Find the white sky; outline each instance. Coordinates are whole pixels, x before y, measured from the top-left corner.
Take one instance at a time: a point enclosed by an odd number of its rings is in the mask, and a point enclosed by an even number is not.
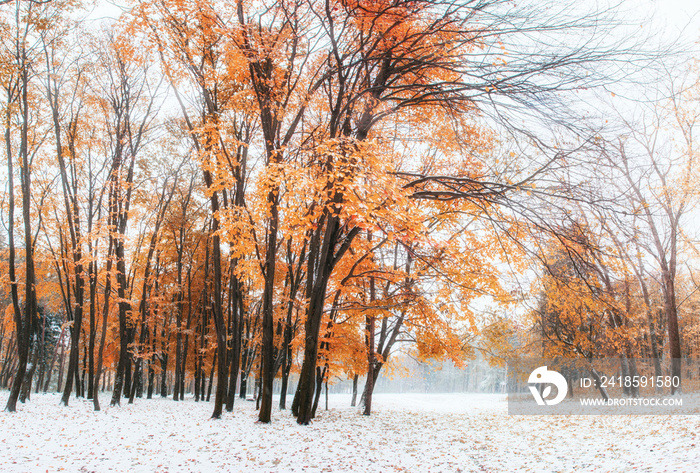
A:
[[[635,10],[639,9],[640,16],[645,16],[651,13],[655,17],[665,23],[670,30],[680,31],[689,25],[696,37],[699,35],[700,25],[700,0],[622,0],[623,9],[631,8]],[[95,7],[88,19],[95,20],[114,18],[119,14],[120,8],[115,5],[128,3],[122,0],[98,0],[99,7]],[[583,0],[592,3],[599,3],[599,0]]]
[[[640,6],[645,7],[646,5],[650,6],[653,11],[663,17],[667,18],[669,23],[669,27],[675,27],[679,29],[689,25],[694,28],[696,34],[700,25],[700,2],[697,0],[639,0]],[[627,0],[630,4],[634,1]]]

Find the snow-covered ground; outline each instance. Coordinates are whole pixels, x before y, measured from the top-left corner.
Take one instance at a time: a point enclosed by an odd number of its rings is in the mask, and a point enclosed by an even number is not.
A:
[[[213,403],[175,402],[170,399],[139,400],[134,404],[93,412],[91,402],[72,399],[70,408],[59,407],[59,395],[33,395],[30,403],[18,406],[18,413],[0,412],[0,471],[5,472],[308,472],[478,472],[639,471],[700,472],[700,416],[508,416],[505,395],[461,394],[376,394],[371,418],[349,407],[349,395],[330,395],[330,411],[319,410],[319,416],[311,426],[297,426],[288,411],[274,411],[272,425],[255,424],[254,403],[237,400],[234,412],[216,421],[209,419]],[[4,407],[8,392],[1,392],[0,403]],[[102,395],[103,404],[108,404],[108,396]]]

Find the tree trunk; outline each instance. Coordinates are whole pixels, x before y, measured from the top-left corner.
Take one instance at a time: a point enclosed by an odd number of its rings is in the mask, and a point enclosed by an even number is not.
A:
[[[367,416],[371,415],[372,398],[374,387],[375,376],[374,375],[375,369],[374,330],[375,318],[371,316],[367,318],[368,336],[368,371],[363,402],[364,407],[363,411],[363,415]]]
[[[216,334],[217,350],[215,356],[217,371],[217,386],[215,398],[215,404],[212,418],[217,419],[221,417],[226,396],[227,380],[227,352],[226,329],[223,318],[222,289],[222,282],[220,238],[218,233],[219,227],[218,217],[213,218],[213,252],[212,257],[214,272],[214,304],[212,312]],[[218,203],[211,208],[215,214],[218,210]],[[208,402],[211,392],[211,380],[207,400]],[[210,378],[213,379],[214,369],[212,365],[212,372]]]
[[[317,362],[320,329],[328,283],[335,265],[347,250],[361,228],[355,227],[349,231],[336,252],[334,250],[339,240],[340,230],[340,222],[338,216],[326,209],[327,221],[324,232],[323,242],[319,245],[322,226],[318,226],[309,248],[309,269],[307,273],[307,299],[309,300],[305,325],[306,340],[303,360],[299,383],[292,406],[292,410],[297,416],[297,422],[302,425],[308,425],[312,418],[313,396],[315,389],[315,370]],[[332,201],[338,206],[342,200],[342,196],[336,195]],[[312,274],[317,274],[316,281],[312,281]]]
[[[9,208],[8,212],[9,246],[9,276],[14,318],[17,336],[18,364],[5,410],[12,412],[16,411],[16,405],[27,368],[32,320],[36,317],[37,306],[36,301],[33,242],[31,227],[31,171],[29,163],[28,135],[29,123],[29,105],[28,98],[29,70],[24,46],[18,46],[21,50],[20,72],[21,76],[19,86],[21,93],[20,109],[22,114],[20,149],[19,156],[21,160],[20,177],[22,196],[22,209],[24,228],[25,252],[25,293],[23,314],[20,310],[17,283],[15,272],[15,248],[13,224],[14,220],[14,188],[10,130],[10,107],[6,112],[7,119],[5,136],[6,140],[8,170]]]
[[[65,351],[65,347],[63,344],[61,347],[61,352],[59,358],[58,372],[58,376],[56,392],[61,392],[61,386],[63,382],[64,366]]]
[[[376,379],[374,375],[375,371],[376,358],[375,353],[375,325],[376,319],[372,311],[366,317],[367,344],[368,354],[367,385],[365,391],[363,415],[367,416],[371,415],[372,398],[374,387],[374,383]],[[369,278],[370,300],[370,306],[374,303],[376,299],[375,279],[373,275]],[[368,242],[372,242],[372,236],[370,232],[368,235]]]
[[[111,284],[111,277],[113,242],[110,237],[107,255],[106,272],[104,292],[104,297],[102,313],[102,321],[99,346],[98,350],[96,371],[95,372],[95,379],[99,380],[103,370],[104,350],[106,342],[108,321],[108,317],[110,308]],[[95,411],[100,411],[99,395],[96,388],[93,392],[93,407]],[[103,381],[103,392],[105,383]]]
[[[261,396],[261,402],[258,420],[264,423],[269,423],[271,419],[272,395],[274,376],[274,314],[273,297],[275,277],[278,227],[279,223],[278,208],[278,199],[279,191],[278,186],[274,186],[269,192],[267,198],[271,214],[267,236],[267,245],[265,263],[265,284],[263,294],[262,321],[262,345],[261,349],[262,367],[261,385],[262,389]]]
[[[241,284],[235,273],[235,269],[237,265],[237,258],[231,261],[230,280],[230,289],[229,304],[230,308],[229,313],[232,342],[229,372],[229,384],[226,405],[226,409],[229,413],[233,410],[234,402],[236,395],[236,386],[240,369],[241,342],[242,334],[243,298],[241,288]]]
[[[678,322],[677,308],[675,300],[675,280],[665,271],[663,277],[664,283],[663,291],[664,293],[664,308],[667,321],[668,337],[669,353],[671,360],[671,375],[673,379],[678,379],[678,383],[672,383],[671,390],[671,395],[677,395],[682,393],[682,381],[681,364],[682,360]]]
[[[358,374],[354,374],[353,379],[352,397],[351,402],[351,407],[355,407],[356,405],[357,395],[358,389]]]
[[[154,361],[152,359],[148,361],[148,384],[147,399],[152,399],[154,391],[155,385],[154,380],[155,376],[155,372],[153,366]]]
[[[88,399],[93,399],[97,389],[96,385],[99,384],[99,377],[96,378],[95,367],[95,349],[97,326],[96,314],[97,282],[97,276],[96,261],[92,260],[89,265],[89,276],[90,280],[89,285],[90,297],[89,320],[89,331],[88,354],[89,358],[88,363]],[[88,248],[91,254],[91,248]]]
[[[168,397],[167,382],[167,360],[168,356],[167,353],[163,353],[161,357],[161,368],[160,391],[160,397]]]
[[[209,402],[211,397],[214,380],[215,368],[221,365],[217,363],[218,352],[214,352],[214,358],[210,372],[209,379],[209,383],[208,385],[206,401]],[[220,379],[217,383],[221,383]],[[219,388],[217,387],[217,393]],[[215,401],[216,403],[216,398]]]
[[[323,368],[319,367],[316,368],[316,388],[314,396],[314,400],[312,410],[312,418],[315,418],[319,402],[323,389],[323,383],[327,368],[325,365]]]
[[[46,364],[45,360],[46,356],[46,318],[42,313],[41,318],[42,331],[41,334],[41,340],[39,346],[39,357],[38,364],[40,369],[37,381],[35,387],[35,393],[38,393],[40,389],[43,385],[45,374],[46,368]],[[0,335],[0,341],[2,338]]]
[[[25,375],[20,396],[20,402],[23,403],[30,399],[32,382],[38,361],[39,353],[39,343],[37,339],[36,328],[36,318],[32,323],[31,327],[32,333],[30,341],[31,360]]]

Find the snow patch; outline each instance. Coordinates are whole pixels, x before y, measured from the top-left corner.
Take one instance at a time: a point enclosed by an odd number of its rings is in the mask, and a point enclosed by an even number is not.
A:
[[[70,408],[59,406],[60,394],[33,394],[30,402],[19,405],[17,413],[0,412],[0,472],[52,471],[95,472],[365,472],[410,472],[611,471],[696,472],[700,466],[700,449],[697,445],[700,428],[700,416],[509,416],[504,394],[374,394],[372,416],[366,417],[350,405],[350,395],[330,395],[331,408],[328,412],[319,407],[318,418],[309,426],[298,426],[288,411],[274,410],[271,425],[257,424],[254,404],[237,399],[233,413],[225,413],[221,420],[210,420],[213,403],[164,399],[142,400],[93,412],[91,400],[71,399]],[[2,392],[0,402],[6,403],[8,392]]]

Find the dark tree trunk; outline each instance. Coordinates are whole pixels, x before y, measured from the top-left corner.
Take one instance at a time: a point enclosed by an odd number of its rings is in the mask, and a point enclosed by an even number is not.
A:
[[[248,370],[246,369],[242,369],[240,375],[239,398],[245,400],[247,395],[247,386]],[[244,368],[248,365],[248,361],[249,355],[247,347],[243,354],[241,364]]]
[[[127,348],[126,355],[124,370],[124,376],[123,397],[128,398],[130,394],[132,385],[132,373],[133,375],[132,366],[132,356],[131,352]],[[127,332],[129,334],[127,337],[127,347],[132,344],[133,340],[132,331],[130,328]]]
[[[353,386],[351,403],[351,407],[355,407],[356,405],[357,395],[358,389],[358,375],[354,373],[353,380]]]
[[[20,82],[18,86],[21,91],[20,111],[22,115],[20,149],[19,156],[21,160],[20,175],[22,198],[22,210],[24,227],[25,253],[25,293],[23,315],[20,309],[19,302],[17,281],[15,273],[15,247],[13,226],[14,218],[14,197],[13,162],[10,132],[10,107],[6,112],[7,121],[5,134],[7,154],[8,172],[9,205],[8,214],[10,224],[8,225],[9,233],[9,276],[14,318],[17,336],[17,365],[6,407],[7,411],[12,412],[16,411],[16,405],[27,368],[32,320],[36,317],[37,304],[36,300],[33,243],[31,227],[31,172],[29,158],[28,140],[29,118],[28,87],[29,81],[29,68],[27,62],[26,52],[21,44],[20,73]]]
[[[194,384],[194,398],[195,402],[199,402],[200,398],[200,365],[198,356],[196,356],[195,361]]]
[[[161,368],[160,391],[160,397],[168,397],[167,380],[167,367],[168,357],[167,353],[163,353],[161,357]]]
[[[237,265],[237,258],[231,261],[230,279],[229,302],[229,322],[232,340],[231,354],[229,365],[229,383],[226,404],[226,410],[230,413],[233,409],[236,393],[236,388],[240,367],[240,362],[242,329],[241,322],[243,311],[243,302],[242,297],[241,284],[235,273],[235,269]]]
[[[332,213],[328,210],[324,211],[326,223],[324,231],[318,226],[309,248],[307,279],[307,297],[309,301],[305,326],[306,340],[303,360],[299,383],[292,407],[292,411],[296,414],[298,424],[308,425],[312,418],[313,398],[315,390],[315,375],[319,343],[319,334],[328,283],[335,265],[339,261],[350,246],[354,238],[359,234],[360,228],[355,227],[342,239],[342,243],[335,249],[340,240],[340,221],[336,209]],[[343,196],[337,194],[333,199],[334,205],[339,206]],[[321,243],[321,231],[325,234]],[[315,279],[311,275],[317,275]]]
[[[654,318],[652,305],[646,281],[641,249],[637,246],[637,264],[635,271],[638,282],[641,289],[646,312],[649,333],[650,351],[654,366],[654,375],[655,379],[663,374],[662,372],[655,321]],[[655,391],[660,393],[660,387],[655,384]]]
[[[374,377],[375,367],[375,357],[374,330],[375,318],[370,316],[371,317],[367,317],[367,326],[369,342],[368,343],[368,372],[364,396],[363,397],[364,404],[363,415],[369,416],[371,414],[372,398],[374,387],[375,375]]]
[[[271,214],[267,236],[267,245],[265,263],[265,284],[263,294],[262,321],[261,374],[261,401],[258,421],[265,423],[269,423],[271,419],[272,399],[272,394],[274,378],[274,316],[273,295],[275,279],[278,224],[279,226],[278,205],[279,190],[276,185],[269,192],[267,198]]]
[[[262,384],[262,373],[263,369],[262,364],[260,362],[257,379],[256,377],[255,382],[254,396],[256,404],[256,410],[260,409],[261,398]]]
[[[671,395],[676,395],[682,392],[682,381],[681,364],[682,360],[680,338],[678,322],[677,306],[675,300],[675,283],[674,278],[669,275],[668,271],[664,271],[663,278],[664,284],[662,289],[664,293],[664,307],[667,323],[669,353],[671,360],[671,375],[674,380],[678,378],[678,383],[672,383],[671,390]]]
[[[366,400],[368,396],[369,389],[373,390],[372,391],[371,395],[376,385],[377,380],[381,370],[383,363],[377,362],[375,357],[375,361],[372,372],[372,376],[370,376],[368,372],[367,378],[360,401],[361,406],[366,406]]]
[[[127,315],[131,308],[130,304],[126,300],[127,281],[123,241],[118,237],[114,237],[114,244],[115,248],[117,291],[119,299],[118,305],[119,313],[119,356],[116,370],[114,388],[111,401],[112,406],[120,405],[121,398],[123,392],[128,392],[130,385],[130,358],[128,350],[131,329],[127,325]]]
[[[606,401],[609,399],[609,396],[606,389],[603,385],[601,380],[600,375],[595,369],[591,369],[589,370],[595,382],[595,386],[597,386],[602,398]]]
[[[243,373],[241,375],[241,380],[239,388],[240,388],[239,393],[239,398],[244,399],[246,399],[247,395],[247,374],[245,377]]]
[[[323,368],[319,367],[316,368],[316,388],[314,396],[314,400],[312,410],[312,418],[315,418],[320,398],[323,390],[324,378],[327,369],[328,368],[324,366]]]
[[[214,321],[216,336],[217,348],[215,356],[217,376],[218,381],[215,398],[215,404],[212,418],[217,419],[221,417],[226,396],[227,380],[227,352],[226,329],[223,318],[222,287],[221,253],[219,232],[219,222],[217,216],[213,220],[213,238],[212,258],[214,273],[214,304],[212,308],[212,313]],[[212,199],[212,210],[215,215],[218,211],[218,203],[215,193]],[[207,400],[208,402],[211,392],[211,380]],[[213,365],[211,377],[213,380],[214,369]],[[211,185],[210,179],[208,184]]]
[[[294,302],[300,285],[301,277],[301,271],[304,263],[306,246],[304,246],[300,255],[296,271],[293,271],[294,261],[288,258],[289,271],[288,275],[289,285],[289,301],[287,307],[286,322],[285,320],[283,343],[281,351],[281,386],[279,408],[283,411],[286,407],[286,401],[288,386],[288,381],[293,359],[292,342],[297,321],[292,322],[292,314],[294,311]],[[291,239],[288,241],[287,252],[288,256],[292,254]]]
[[[3,388],[7,388],[9,382],[9,378],[14,368],[16,361],[16,357],[14,356],[16,345],[16,331],[15,335],[7,345],[5,352],[4,361],[5,359],[2,369],[0,373],[0,386]],[[59,346],[57,345],[54,351],[54,357]]]
[[[374,375],[376,367],[375,336],[375,327],[376,319],[373,314],[366,315],[366,324],[368,359],[367,379],[364,400],[364,406],[363,415],[367,416],[371,415],[372,399],[374,384],[376,379]],[[370,299],[370,304],[373,304],[376,299],[376,294],[375,279],[372,275],[369,279]],[[372,236],[369,232],[367,241],[372,242]]]
[[[182,331],[181,331],[184,300],[184,295],[182,287],[182,276],[183,268],[182,255],[184,248],[184,228],[180,229],[179,243],[177,249],[177,274],[178,288],[176,315],[176,344],[175,369],[175,380],[173,394],[173,400],[176,401],[180,400],[181,378],[184,378],[184,373],[180,373],[183,367],[181,362],[182,354]]]
[[[217,361],[218,354],[216,351],[214,354],[214,359],[212,363],[212,367],[210,371],[208,388],[207,390],[207,394],[206,401],[209,402],[211,397],[213,384],[214,384],[214,380],[215,368],[218,366]],[[218,384],[221,381],[217,381]],[[217,387],[217,392],[218,390],[218,385]]]
[[[32,333],[30,341],[30,345],[31,359],[29,363],[29,368],[25,374],[20,395],[20,402],[23,403],[30,399],[32,382],[38,361],[39,351],[39,345],[36,332],[36,318],[31,325],[31,329]]]
[[[623,355],[620,357],[621,367],[621,375],[623,380],[629,379],[630,377],[630,372],[627,357]],[[623,381],[622,385],[623,393],[624,395],[629,396],[631,395],[631,386],[628,385]]]
[[[628,359],[629,370],[632,381],[638,376],[638,371],[636,362],[636,358],[630,357]],[[637,383],[636,387],[634,382],[632,382],[631,391],[630,395],[634,398],[640,398],[639,386]]]
[[[97,364],[95,374],[95,379],[99,380],[103,370],[104,352],[106,341],[108,321],[108,316],[110,307],[111,285],[111,278],[110,274],[112,266],[112,260],[113,242],[110,237],[107,254],[106,273],[104,292],[104,298],[102,312],[102,321],[97,359]],[[100,407],[98,390],[96,388],[93,393],[93,410],[99,411]],[[103,392],[105,382],[103,380]]]
[[[155,373],[153,366],[154,360],[148,360],[148,382],[147,399],[152,399],[155,387],[154,383]]]
[[[97,390],[96,384],[99,384],[99,378],[96,378],[95,367],[95,349],[97,326],[96,316],[97,280],[97,262],[92,259],[89,265],[89,285],[90,297],[89,320],[89,335],[88,352],[89,356],[88,365],[88,399],[93,399]]]
[[[65,346],[62,344],[58,362],[58,376],[57,383],[56,392],[61,392],[61,386],[63,382],[64,365],[65,351]]]
[[[41,320],[41,339],[39,347],[39,367],[40,369],[37,381],[35,387],[35,393],[38,393],[43,385],[47,366],[45,361],[46,355],[46,317],[42,315]],[[0,335],[0,342],[2,338]]]

